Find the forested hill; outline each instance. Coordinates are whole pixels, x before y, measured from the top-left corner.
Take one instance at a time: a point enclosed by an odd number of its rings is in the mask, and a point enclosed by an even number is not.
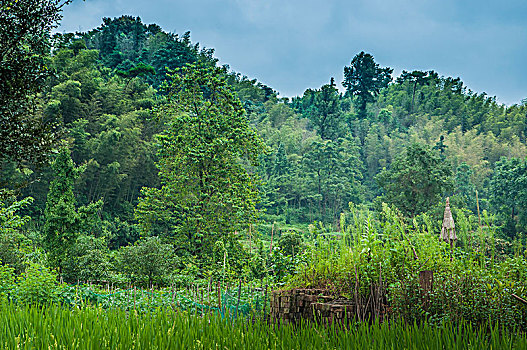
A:
[[[224,72],[246,111],[251,124],[269,147],[269,151],[254,170],[263,179],[260,185],[262,222],[301,227],[318,220],[337,229],[340,215],[351,203],[377,208],[382,200],[396,206],[410,219],[424,212],[435,214],[441,199],[450,194],[453,207],[464,208],[476,214],[476,190],[478,190],[480,210],[487,210],[501,227],[504,235],[513,238],[527,226],[526,162],[527,104],[508,106],[498,104],[494,98],[469,90],[459,78],[443,77],[435,72],[407,71],[392,80],[391,69],[379,67],[370,54],[362,53],[350,59],[350,66],[345,68],[345,95],[339,92],[333,79],[328,76],[328,84],[291,99],[281,99],[272,88],[224,68]],[[156,24],[144,25],[139,18],[125,16],[114,19],[104,18],[101,27],[85,33],[57,34],[49,64],[54,73],[40,99],[44,118],[61,122],[64,139],[70,146],[74,163],[86,167],[77,180],[75,197],[79,206],[103,199],[96,231],[109,238],[110,249],[136,241],[140,235],[133,214],[142,187],[159,187],[158,170],[155,165],[157,137],[164,127],[164,120],[155,113],[166,101],[164,82],[169,71],[197,61],[213,66],[219,64],[211,51],[191,42],[189,33],[179,35],[165,32]],[[28,175],[31,171],[17,171],[14,164],[4,163],[2,169],[3,183],[10,184],[30,181],[21,194],[36,198],[31,214],[35,218],[43,216],[51,174],[51,168]],[[369,81],[367,72],[377,78]],[[156,233],[164,228],[152,228]]]

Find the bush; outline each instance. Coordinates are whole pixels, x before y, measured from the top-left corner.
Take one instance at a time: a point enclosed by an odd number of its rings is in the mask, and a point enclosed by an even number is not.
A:
[[[37,264],[30,264],[26,271],[17,278],[17,287],[15,293],[16,300],[22,304],[46,304],[58,301],[58,292],[60,288],[57,283],[57,275],[45,267]]]
[[[22,272],[26,265],[26,257],[32,250],[30,240],[25,237],[21,230],[30,220],[30,216],[22,216],[18,213],[29,206],[33,201],[32,197],[28,197],[20,201],[14,201],[9,204],[0,201],[0,260],[5,264],[7,264],[14,268],[17,273]]]
[[[151,287],[154,283],[163,285],[173,269],[172,263],[174,258],[173,247],[168,244],[164,244],[159,237],[145,237],[134,244],[120,249],[120,264],[121,269],[129,278],[132,283],[137,283],[141,285]]]
[[[68,281],[72,282],[83,281],[91,281],[97,283],[103,281],[107,281],[109,277],[110,263],[109,251],[106,242],[104,238],[96,238],[92,236],[81,235],[77,239],[75,245],[68,251],[68,258],[65,263],[63,271],[63,278]]]
[[[15,286],[14,270],[15,269],[7,265],[4,265],[0,259],[0,302],[7,300]]]
[[[282,234],[278,241],[277,246],[281,248],[282,253],[287,256],[291,255],[294,259],[294,256],[302,252],[303,248],[303,240],[301,235],[293,231],[289,231]]]

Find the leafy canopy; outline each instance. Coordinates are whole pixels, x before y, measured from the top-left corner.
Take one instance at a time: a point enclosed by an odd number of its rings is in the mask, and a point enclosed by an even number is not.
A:
[[[264,146],[253,129],[249,125],[245,112],[226,80],[224,69],[200,63],[185,66],[171,75],[170,91],[167,105],[159,110],[159,116],[168,120],[165,131],[159,138],[158,166],[162,187],[158,188],[144,188],[135,215],[145,231],[151,234],[160,234],[172,237],[179,248],[194,256],[209,252],[214,242],[224,239],[255,220],[257,213],[255,206],[258,199],[256,176],[246,169],[257,165],[258,155],[264,151]]]
[[[37,163],[44,162],[56,136],[51,123],[39,117],[35,100],[35,94],[41,91],[44,83],[49,74],[46,60],[50,50],[49,33],[57,24],[61,17],[60,12],[63,6],[69,2],[61,0],[28,0],[6,1],[2,0],[0,4],[0,82],[0,138],[1,160],[7,159],[19,162],[26,162]]]
[[[70,155],[70,151],[63,147],[52,164],[54,178],[51,182],[47,198],[44,214],[45,222],[43,230],[43,243],[49,255],[50,263],[53,267],[58,267],[61,271],[64,266],[70,252],[69,251],[74,245],[79,234],[83,228],[92,225],[96,213],[103,205],[102,199],[89,205],[76,208],[76,201],[73,190],[75,181],[86,167],[75,167]]]
[[[358,118],[366,118],[366,104],[369,102],[374,102],[381,89],[387,86],[391,81],[391,74],[394,70],[388,67],[380,68],[379,64],[375,63],[373,56],[362,51],[353,58],[349,67],[344,67],[344,78],[343,86],[347,88],[347,92],[357,97]]]
[[[380,186],[384,192],[383,200],[392,205],[394,205],[404,214],[410,217],[413,217],[420,213],[428,211],[440,200],[442,195],[447,191],[452,189],[452,176],[450,166],[427,146],[416,143],[414,143],[407,147],[405,153],[399,156],[394,160],[389,169],[384,169],[377,177]]]

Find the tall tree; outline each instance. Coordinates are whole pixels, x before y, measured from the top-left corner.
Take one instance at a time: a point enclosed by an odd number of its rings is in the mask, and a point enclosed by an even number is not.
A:
[[[337,89],[332,84],[327,84],[314,92],[314,98],[311,105],[308,110],[307,115],[310,120],[323,140],[336,140],[344,129],[342,126],[342,111],[340,108],[340,97]]]
[[[173,73],[168,105],[160,112],[168,121],[166,131],[159,138],[160,145],[157,164],[162,188],[144,188],[135,214],[146,233],[153,233],[159,223],[166,225],[162,229],[164,234],[172,237],[179,248],[200,259],[205,258],[215,241],[226,239],[235,231],[243,228],[254,221],[257,213],[255,207],[258,196],[256,188],[257,178],[245,168],[257,164],[258,155],[264,150],[264,146],[250,125],[241,104],[226,81],[224,69],[200,63],[186,67]]]
[[[44,82],[49,73],[46,63],[46,58],[49,54],[50,48],[50,32],[57,24],[61,17],[60,13],[62,8],[70,0],[17,0],[17,1],[0,1],[0,82],[0,140],[1,158],[21,162],[28,162],[35,163],[44,162],[56,136],[49,120],[45,120],[38,115],[34,95],[41,90]]]
[[[358,110],[358,118],[366,118],[366,107],[368,102],[374,102],[381,89],[387,86],[391,81],[391,74],[394,70],[388,67],[382,68],[374,61],[374,56],[363,51],[353,58],[349,67],[344,67],[344,80],[343,84],[346,88],[348,93],[357,97],[356,102],[356,106]]]
[[[414,106],[416,91],[417,87],[427,82],[428,80],[437,79],[437,75],[434,71],[430,71],[426,72],[417,70],[410,72],[403,70],[401,74],[397,79],[397,83],[402,84],[405,82],[410,82],[412,89],[412,95],[410,107],[409,112],[411,115],[414,111]]]
[[[306,190],[305,192],[308,196],[308,200],[316,211],[316,218],[336,223],[341,212],[345,210],[349,202],[360,203],[362,190],[360,182],[363,165],[361,161],[359,152],[354,140],[348,136],[335,141],[329,140],[314,140],[311,145],[309,151],[305,154],[303,159],[305,171],[304,171]]]
[[[62,269],[65,265],[70,250],[74,245],[77,238],[82,229],[91,223],[94,216],[102,205],[102,201],[92,203],[87,206],[76,208],[76,202],[73,190],[75,181],[85,168],[81,167],[75,167],[71,158],[70,152],[67,148],[63,148],[59,153],[52,164],[54,178],[50,184],[44,215],[45,221],[43,232],[44,236],[44,246],[47,251],[51,266]]]
[[[450,168],[446,162],[441,159],[441,157],[427,146],[415,143],[407,147],[405,153],[395,158],[389,169],[384,169],[377,177],[380,186],[383,190],[384,194],[382,199],[390,204],[394,205],[400,209],[406,216],[413,217],[432,208],[441,198],[446,192],[452,189],[452,181]]]
[[[514,158],[508,159],[503,157],[495,164],[494,173],[491,180],[489,190],[491,203],[497,212],[505,217],[504,221],[508,223],[505,228],[505,233],[510,236],[514,236],[517,231],[524,231],[527,226],[527,215],[525,214],[527,210],[527,161]]]

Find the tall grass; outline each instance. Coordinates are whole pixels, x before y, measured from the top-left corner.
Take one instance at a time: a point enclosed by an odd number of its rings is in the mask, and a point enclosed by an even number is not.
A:
[[[164,308],[151,313],[126,312],[120,309],[66,309],[53,305],[42,307],[20,307],[10,304],[3,304],[0,308],[0,348],[5,349],[356,349],[523,349],[527,348],[527,339],[525,335],[501,330],[498,326],[474,328],[468,324],[432,326],[425,323],[420,325],[391,322],[370,325],[361,323],[347,330],[305,323],[295,328],[288,325],[272,326],[261,320],[250,321],[242,318],[235,320],[215,316],[200,317],[187,313],[175,313]]]

